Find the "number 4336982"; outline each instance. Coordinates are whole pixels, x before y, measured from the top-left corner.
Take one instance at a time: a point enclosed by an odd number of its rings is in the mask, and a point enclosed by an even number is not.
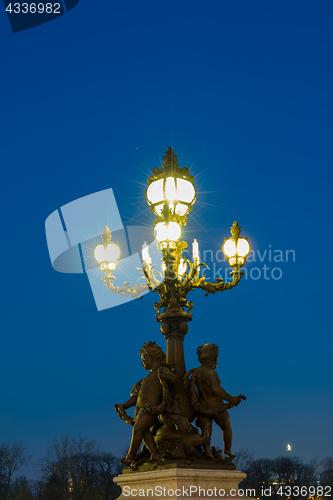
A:
[[[41,3],[30,3],[32,4],[24,3],[13,3],[13,8],[11,3],[7,6],[6,11],[10,13],[24,13],[22,14],[29,13],[33,14],[36,13],[46,13],[61,14],[60,9],[60,3],[45,3],[39,2]]]

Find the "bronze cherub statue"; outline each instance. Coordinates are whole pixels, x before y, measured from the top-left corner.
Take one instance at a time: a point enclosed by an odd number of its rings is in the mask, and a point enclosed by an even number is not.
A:
[[[201,428],[202,434],[208,427],[208,432],[209,438],[203,446],[206,458],[213,461],[216,458],[212,452],[211,447],[212,421],[214,420],[221,429],[224,446],[224,452],[231,460],[236,457],[231,453],[232,437],[232,431],[230,423],[230,418],[227,409],[234,406],[238,406],[241,401],[247,398],[241,394],[234,397],[228,394],[222,387],[218,375],[216,371],[218,354],[219,354],[218,347],[214,344],[202,344],[197,351],[199,361],[201,366],[191,370],[184,375],[184,383],[189,389],[191,397],[191,402],[197,413],[197,418],[196,425]],[[224,400],[228,402],[228,404],[224,404]]]
[[[144,441],[151,454],[151,459],[159,463],[165,454],[158,453],[151,428],[158,425],[157,418],[165,409],[170,399],[167,382],[173,383],[177,380],[177,376],[172,372],[166,362],[166,356],[162,349],[154,342],[150,342],[144,344],[140,352],[143,367],[149,371],[148,375],[133,386],[130,399],[121,405],[116,403],[115,408],[119,416],[129,424],[133,426],[132,438],[129,450],[126,456],[122,461],[123,465],[129,466],[133,461],[142,441]],[[135,405],[135,418],[133,419],[126,414],[125,410]]]

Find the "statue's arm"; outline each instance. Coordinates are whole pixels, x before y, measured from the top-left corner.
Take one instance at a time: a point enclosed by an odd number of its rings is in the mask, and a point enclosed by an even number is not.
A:
[[[136,405],[137,397],[138,396],[131,396],[125,403],[121,404],[115,404],[114,406],[117,413],[120,418],[123,418],[124,412],[124,410]]]
[[[240,404],[239,403],[238,398],[232,396],[225,391],[222,387],[218,376],[216,372],[212,372],[210,375],[210,380],[212,389],[215,395],[228,402],[234,405]]]
[[[136,400],[137,402],[138,396],[136,395],[134,395],[130,397],[126,402],[122,404],[122,406],[125,410],[136,405]]]
[[[121,407],[126,410],[127,409],[131,407],[135,406],[137,401],[141,385],[143,381],[143,379],[140,380],[140,381],[133,385],[133,387],[131,393],[131,397],[124,403],[120,405],[119,404],[115,405],[116,409],[118,407]]]

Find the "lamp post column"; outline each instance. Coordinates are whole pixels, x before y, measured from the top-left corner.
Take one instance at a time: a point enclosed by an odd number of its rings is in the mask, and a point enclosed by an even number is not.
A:
[[[166,362],[174,366],[173,371],[177,376],[177,380],[175,384],[170,384],[170,392],[179,405],[183,414],[187,416],[191,422],[193,418],[193,410],[190,401],[189,395],[184,391],[183,378],[186,372],[184,352],[184,338],[188,330],[187,322],[192,320],[192,314],[186,312],[178,305],[176,301],[171,300],[169,306],[161,313],[156,316],[158,322],[161,322],[161,331],[166,340],[167,349],[166,350]]]

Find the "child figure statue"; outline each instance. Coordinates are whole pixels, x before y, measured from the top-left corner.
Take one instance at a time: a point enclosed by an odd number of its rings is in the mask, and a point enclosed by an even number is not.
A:
[[[115,408],[118,415],[128,423],[133,426],[132,438],[129,450],[126,456],[122,461],[123,465],[129,466],[135,458],[138,450],[142,441],[144,441],[151,454],[151,459],[159,463],[163,457],[163,454],[158,453],[151,428],[157,421],[157,416],[163,412],[170,400],[167,382],[173,383],[177,380],[177,376],[171,371],[166,363],[166,356],[162,349],[154,342],[150,342],[144,344],[140,352],[143,367],[149,371],[148,375],[133,386],[130,399],[121,405],[116,403]],[[125,410],[135,405],[135,419],[128,416]]]
[[[211,448],[212,420],[214,420],[221,429],[224,446],[224,453],[229,456],[231,461],[235,456],[231,453],[232,439],[232,431],[230,423],[230,418],[227,409],[234,406],[238,406],[241,401],[247,398],[241,394],[234,397],[230,395],[222,388],[218,375],[216,371],[218,354],[219,354],[218,347],[214,344],[204,344],[198,348],[197,352],[199,361],[201,366],[191,370],[184,376],[184,382],[187,387],[190,375],[192,377],[189,385],[192,405],[197,412],[197,419],[196,423],[203,433],[208,429],[209,438],[203,446],[206,458],[209,460],[215,460]],[[225,399],[230,404],[224,404]]]

